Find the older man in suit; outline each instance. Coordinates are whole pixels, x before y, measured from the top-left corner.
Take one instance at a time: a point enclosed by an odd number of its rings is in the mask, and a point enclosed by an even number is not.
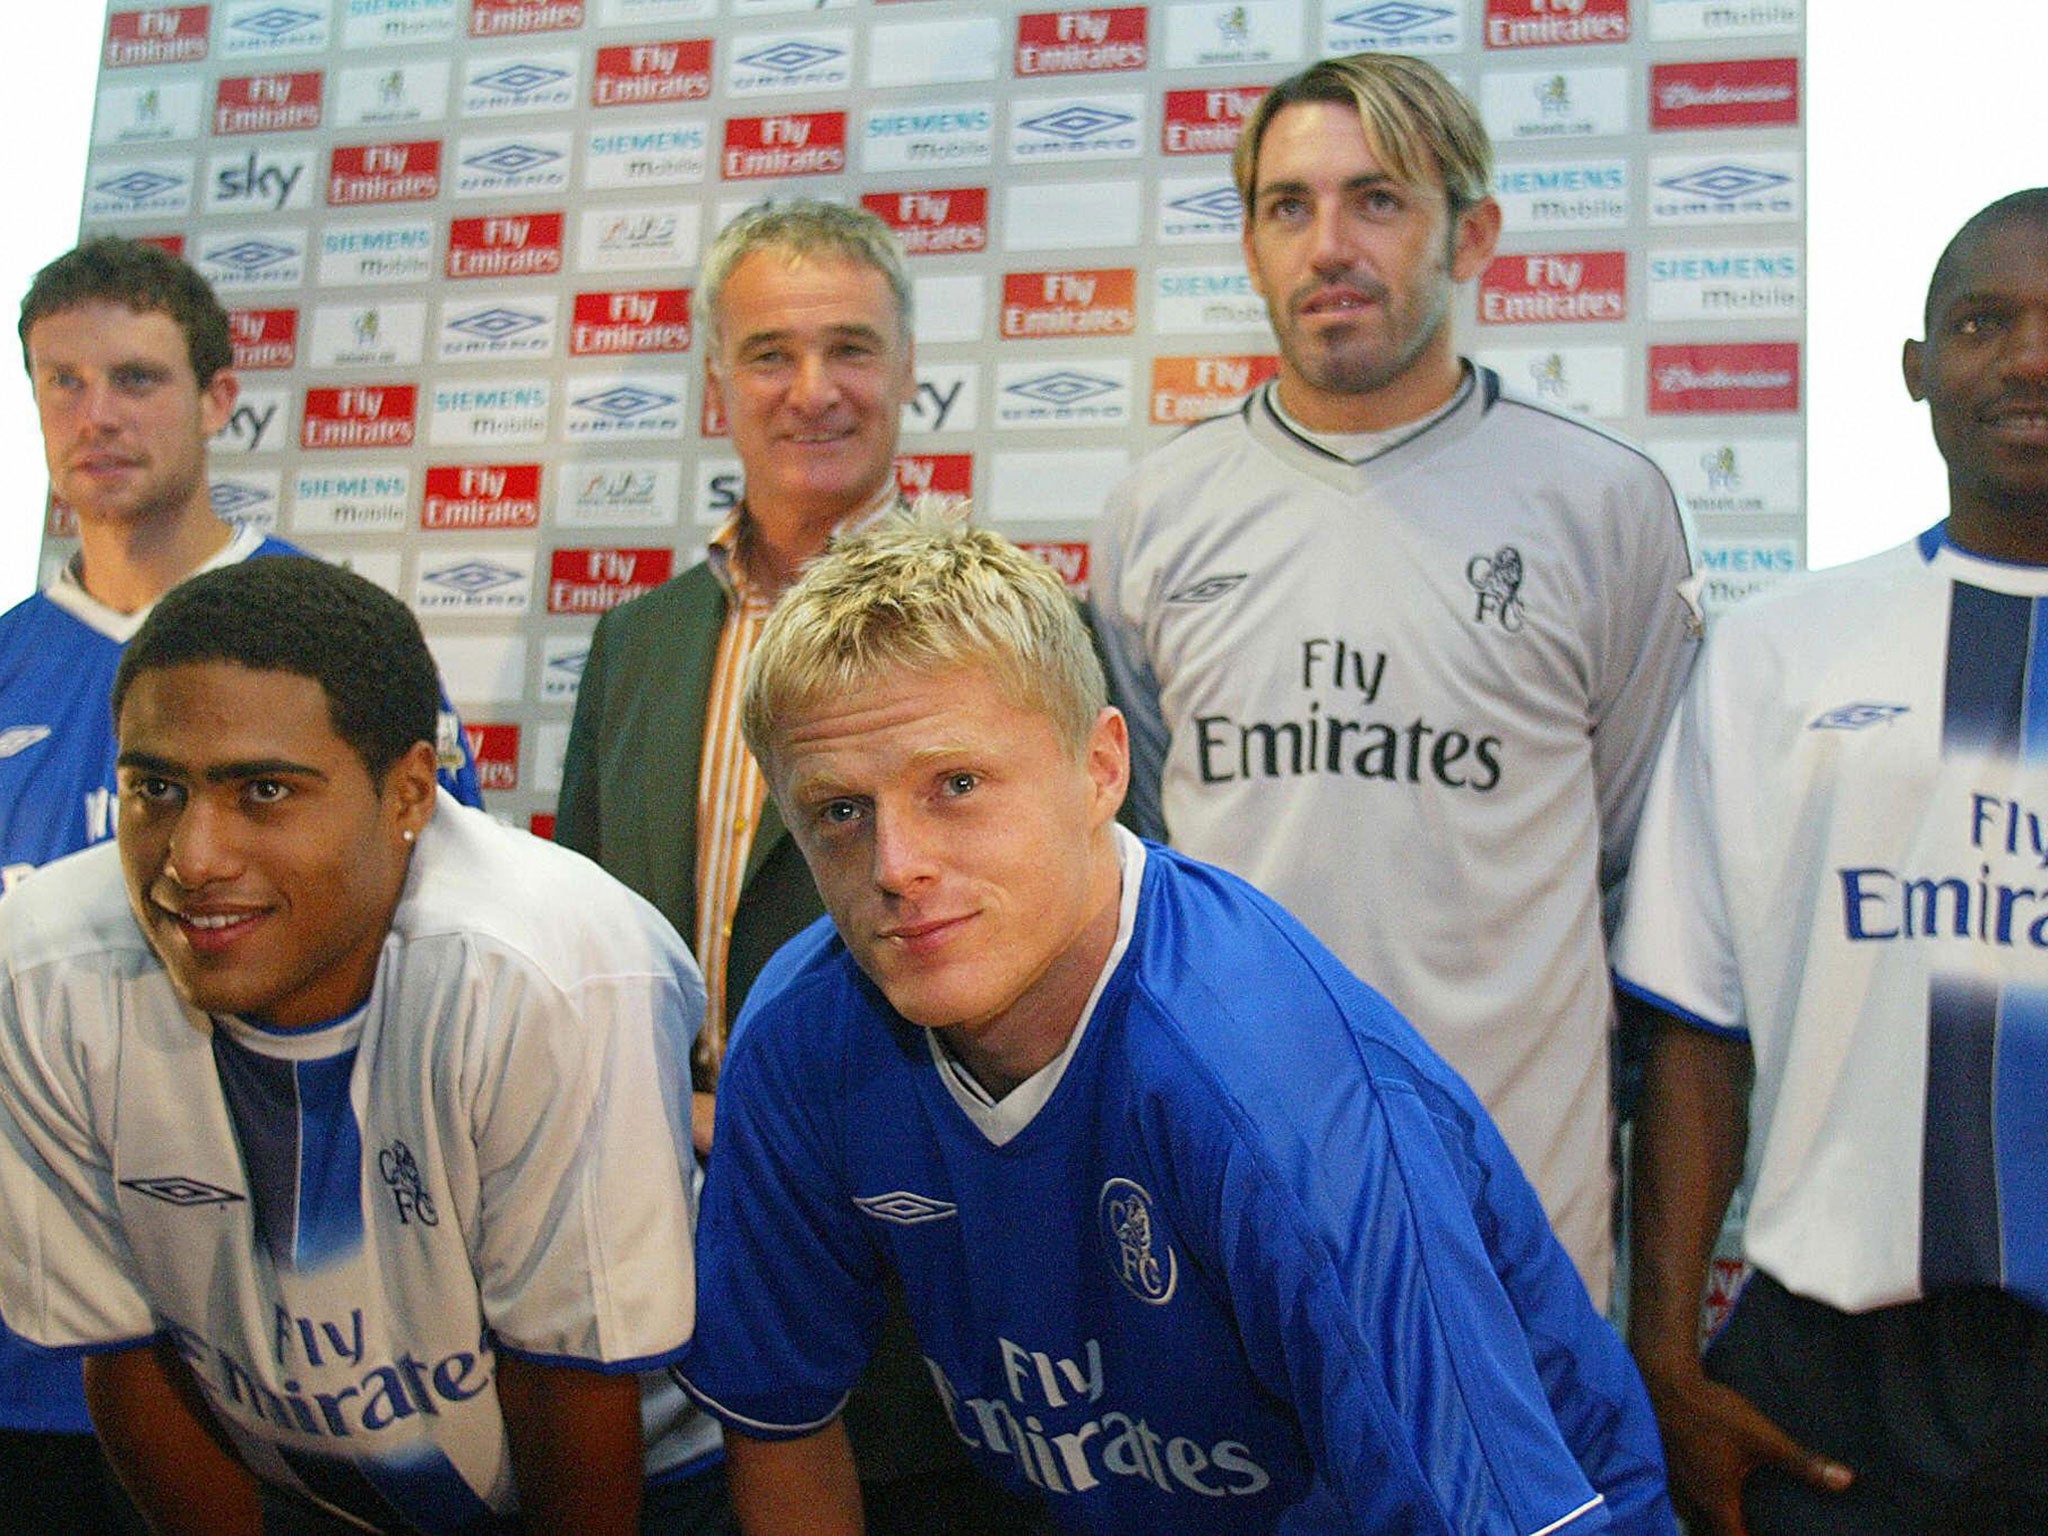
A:
[[[738,705],[748,659],[768,613],[799,572],[838,533],[896,504],[893,462],[901,409],[913,393],[911,287],[890,232],[871,213],[835,204],[798,200],[757,206],[740,215],[713,241],[700,274],[701,305],[710,322],[708,397],[727,419],[746,479],[742,505],[712,536],[705,561],[600,620],[585,668],[564,768],[556,835],[650,899],[691,943],[707,980],[708,1008],[692,1067],[698,1152],[712,1148],[713,1097],[727,1033],[761,967],[782,943],[824,913],[811,876],[780,820],[738,727]],[[969,1470],[898,1308],[892,1337],[847,1409],[871,1532],[1013,1530],[1003,1496]]]

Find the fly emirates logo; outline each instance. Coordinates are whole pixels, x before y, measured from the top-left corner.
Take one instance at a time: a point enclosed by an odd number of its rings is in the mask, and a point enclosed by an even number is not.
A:
[[[1034,1350],[998,1336],[1007,1396],[962,1398],[940,1365],[925,1359],[957,1434],[970,1447],[1013,1458],[1022,1476],[1050,1494],[1085,1494],[1112,1478],[1142,1478],[1169,1494],[1191,1493],[1210,1498],[1253,1496],[1267,1489],[1272,1479],[1242,1442],[1226,1440],[1206,1446],[1126,1412],[1102,1406],[1107,1388],[1099,1340],[1087,1340],[1079,1361]],[[1090,1416],[1064,1428],[1082,1414]]]

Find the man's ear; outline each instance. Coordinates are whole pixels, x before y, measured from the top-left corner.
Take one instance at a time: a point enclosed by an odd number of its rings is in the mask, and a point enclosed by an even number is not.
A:
[[[1909,397],[1916,402],[1924,402],[1926,397],[1923,385],[1924,371],[1924,342],[1917,340],[1908,340],[1903,344],[1902,359],[1902,372]]]
[[[436,808],[438,757],[434,743],[419,740],[387,770],[382,797],[395,831],[407,842],[412,842],[431,820]]]
[[[1459,213],[1452,235],[1450,271],[1455,282],[1463,283],[1477,276],[1494,254],[1502,231],[1503,217],[1500,205],[1490,196]]]
[[[239,394],[239,378],[231,368],[221,368],[201,389],[201,418],[206,435],[210,438],[220,432],[228,422]]]
[[[1120,710],[1112,706],[1103,706],[1090,730],[1085,754],[1087,771],[1093,787],[1095,826],[1101,826],[1113,819],[1124,802],[1129,785],[1130,759],[1127,724]]]

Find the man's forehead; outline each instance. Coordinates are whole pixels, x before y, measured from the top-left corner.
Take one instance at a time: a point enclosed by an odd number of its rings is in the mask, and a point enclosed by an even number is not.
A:
[[[1933,277],[1929,298],[1930,313],[1968,295],[2017,290],[2048,288],[2048,221],[2016,215],[1965,231],[1947,253]]]
[[[153,345],[182,353],[184,338],[177,321],[166,311],[156,308],[138,308],[117,299],[91,298],[39,316],[30,325],[26,340],[31,353],[85,344],[99,351],[146,350]]]

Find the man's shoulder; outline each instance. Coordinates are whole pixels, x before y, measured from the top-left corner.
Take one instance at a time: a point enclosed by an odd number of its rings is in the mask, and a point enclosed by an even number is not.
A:
[[[38,650],[55,642],[71,650],[98,641],[111,651],[119,652],[119,643],[101,635],[81,621],[43,591],[39,590],[0,613],[0,664],[31,648]]]
[[[676,968],[694,968],[673,929],[650,904],[585,856],[458,804],[444,793],[416,856],[422,863],[393,918],[393,929],[407,944],[452,938],[472,947],[487,947],[535,967],[562,985],[572,985],[589,975]]]
[[[43,865],[0,901],[0,957],[15,976],[48,964],[104,964],[109,972],[131,973],[139,965],[155,965],[154,955],[132,917],[117,846],[110,840]]]
[[[1470,440],[1474,447],[1496,456],[1501,477],[1511,480],[1592,475],[1637,483],[1673,500],[1664,472],[1641,446],[1593,421],[1555,409],[1503,385],[1488,370],[1480,370],[1482,414]]]
[[[735,1050],[743,1038],[755,1037],[748,1050],[838,1059],[844,1043],[886,1033],[883,1010],[875,1001],[829,917],[819,917],[781,946],[761,970],[733,1027],[732,1039]]]
[[[1230,1077],[1249,1067],[1260,1078],[1294,1073],[1305,1060],[1328,1060],[1330,1048],[1378,1045],[1403,1058],[1426,1048],[1394,1006],[1355,976],[1297,920],[1271,899],[1230,872],[1159,845],[1148,845],[1146,882],[1125,966],[1137,1008],[1151,1014],[1178,1046]]]

